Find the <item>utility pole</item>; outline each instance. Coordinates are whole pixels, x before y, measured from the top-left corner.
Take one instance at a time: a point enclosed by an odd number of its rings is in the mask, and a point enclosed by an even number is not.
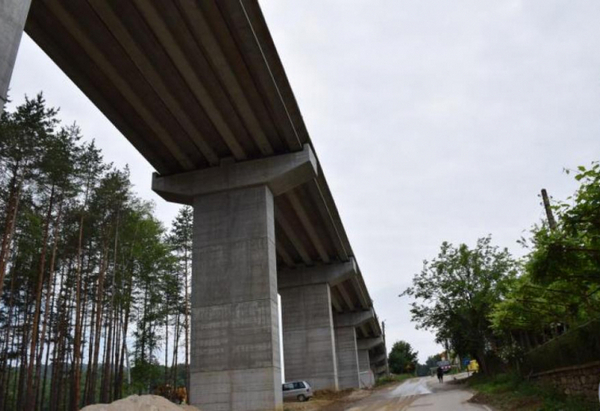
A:
[[[548,224],[551,230],[555,230],[556,228],[556,222],[554,218],[550,204],[549,197],[547,193],[546,189],[542,189],[541,192],[542,197],[545,210],[547,216]]]

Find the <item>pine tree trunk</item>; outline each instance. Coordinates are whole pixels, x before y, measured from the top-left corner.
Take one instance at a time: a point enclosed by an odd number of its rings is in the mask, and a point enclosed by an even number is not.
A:
[[[10,184],[11,188],[6,212],[4,230],[2,241],[0,248],[0,299],[3,292],[4,280],[6,269],[10,255],[12,238],[15,228],[19,202],[21,191],[21,181],[18,181],[17,175],[15,170]]]
[[[54,241],[52,250],[48,276],[46,290],[44,316],[42,323],[42,329],[38,344],[40,348],[38,351],[36,366],[35,377],[34,375],[35,386],[38,386],[40,381],[43,349],[45,342],[48,320],[51,310],[50,311],[51,294],[55,291],[52,289],[55,266],[57,249],[59,238],[59,230],[62,213],[63,204],[61,199],[59,207],[54,229]],[[35,403],[38,404],[40,388],[35,390]]]
[[[91,368],[89,382],[90,380],[88,396],[86,403],[91,404],[95,402],[95,392],[98,363],[100,348],[100,338],[102,326],[103,303],[104,291],[104,280],[108,257],[108,248],[105,244],[103,253],[103,257],[99,274],[98,279],[96,302],[96,312],[94,346],[92,363],[90,367]]]
[[[82,246],[83,230],[84,214],[82,210],[79,222],[78,246],[77,255],[76,281],[75,290],[76,320],[73,347],[73,356],[74,360],[73,373],[71,392],[71,411],[79,411],[80,395],[80,382],[81,378],[80,374],[81,368],[81,359],[80,348],[82,336],[81,330],[82,326],[82,313],[81,296]]]
[[[35,407],[35,394],[34,367],[37,344],[37,340],[39,329],[39,321],[41,309],[41,302],[45,268],[46,262],[47,244],[48,240],[50,223],[54,202],[55,187],[52,185],[49,203],[46,217],[42,242],[42,249],[40,257],[40,261],[35,298],[35,310],[33,319],[30,349],[29,362],[27,372],[26,409],[31,410]]]

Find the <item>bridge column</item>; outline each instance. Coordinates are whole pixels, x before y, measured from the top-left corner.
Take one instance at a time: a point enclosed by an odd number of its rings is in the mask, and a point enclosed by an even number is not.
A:
[[[278,275],[279,288],[282,304],[283,345],[286,381],[305,380],[316,390],[328,389],[337,390],[338,386],[337,361],[336,356],[330,287],[357,274],[356,262],[352,258],[351,262],[298,269],[281,271]]]
[[[0,110],[2,110],[7,100],[7,93],[17,54],[30,5],[31,0],[2,0],[0,3]]]
[[[356,335],[356,327],[373,318],[374,314],[372,310],[362,312],[352,313],[336,314],[334,318],[338,371],[339,389],[360,388],[358,349]]]
[[[308,145],[302,152],[253,161],[231,164],[177,175],[153,178],[153,189],[167,200],[194,205],[192,281],[191,393],[191,403],[204,411],[273,410],[282,408],[281,375],[277,296],[277,280],[273,197],[313,178],[316,172],[316,161]]]
[[[373,373],[370,367],[370,358],[368,349],[358,349],[359,378],[360,388],[370,388],[374,386],[375,382]]]

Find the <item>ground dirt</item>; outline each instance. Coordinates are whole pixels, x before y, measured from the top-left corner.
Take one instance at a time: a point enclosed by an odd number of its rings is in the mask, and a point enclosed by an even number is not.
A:
[[[195,407],[184,405],[183,406],[177,405],[160,396],[150,395],[139,396],[135,394],[124,399],[119,400],[109,404],[96,404],[85,407],[80,411],[200,411]]]
[[[489,406],[493,406],[496,411],[511,411],[515,410],[526,411],[536,411],[542,409],[543,401],[538,398],[532,397],[525,397],[508,401],[503,397],[496,395],[492,395],[484,393],[476,393],[469,401],[470,403],[481,404],[485,404]]]
[[[338,392],[325,390],[316,392],[313,398],[305,402],[284,402],[284,411],[334,411],[343,410],[351,404],[359,401],[371,395],[372,390],[351,390],[343,390]]]

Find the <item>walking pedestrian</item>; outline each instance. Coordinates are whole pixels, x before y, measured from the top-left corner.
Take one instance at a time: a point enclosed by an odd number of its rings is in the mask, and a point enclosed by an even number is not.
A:
[[[444,372],[441,366],[440,365],[437,369],[437,373],[438,381],[441,383],[443,383],[443,380]]]

